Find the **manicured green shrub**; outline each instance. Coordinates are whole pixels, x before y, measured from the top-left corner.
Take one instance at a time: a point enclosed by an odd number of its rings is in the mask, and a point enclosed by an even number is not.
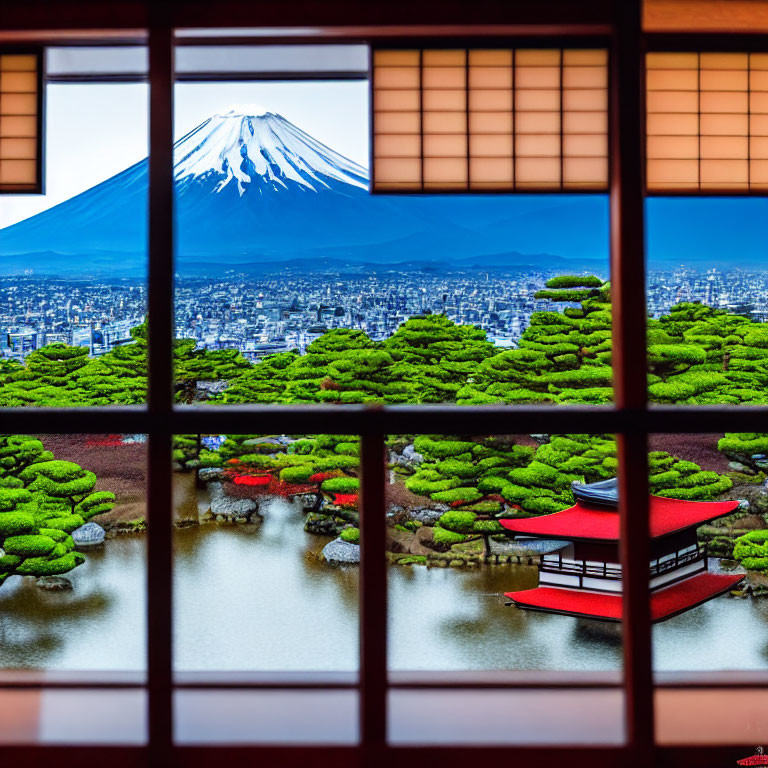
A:
[[[432,499],[439,502],[456,505],[471,503],[476,501],[482,498],[483,494],[476,489],[471,487],[460,487],[431,494]]]
[[[314,466],[308,463],[291,466],[286,467],[279,472],[279,477],[282,482],[297,484],[304,484],[309,482],[311,477],[315,472]]]
[[[471,532],[475,523],[476,517],[475,513],[469,511],[457,510],[453,510],[443,513],[439,519],[439,525],[444,528],[459,533],[467,533]]]
[[[7,554],[25,557],[43,557],[49,555],[54,550],[56,543],[53,539],[46,536],[38,535],[24,535],[8,537],[3,541],[3,548]]]
[[[435,544],[446,548],[465,541],[466,540],[466,536],[449,530],[437,525],[433,527],[433,540]]]
[[[473,526],[472,532],[478,534],[484,535],[501,533],[505,530],[501,524],[496,520],[477,520]]]
[[[426,436],[420,436],[415,439],[414,446],[416,452],[436,458],[446,458],[459,455],[472,450],[474,443],[465,441],[453,440],[434,440]]]
[[[340,533],[340,537],[343,541],[355,544],[359,544],[360,537],[360,533],[358,528],[354,527],[344,528]]]
[[[357,478],[340,477],[327,479],[321,485],[322,490],[328,493],[345,494],[357,493],[359,490],[359,481]]]
[[[755,530],[737,538],[734,545],[733,554],[734,559],[739,560],[746,569],[759,571],[768,570],[768,530]]]

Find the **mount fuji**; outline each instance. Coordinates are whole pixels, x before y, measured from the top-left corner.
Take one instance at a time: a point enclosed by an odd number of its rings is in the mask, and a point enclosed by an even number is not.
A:
[[[564,231],[587,227],[597,233],[604,227],[605,205],[567,206],[557,201],[515,204],[503,196],[406,196],[369,194],[367,170],[323,144],[281,116],[258,107],[243,106],[212,116],[174,143],[174,175],[176,192],[177,272],[190,275],[212,275],[226,270],[263,271],[288,266],[420,265],[434,268],[545,265],[556,267],[571,260],[549,255],[520,255],[515,248],[536,242],[536,232],[552,234],[553,215]],[[0,274],[15,274],[32,265],[37,273],[133,275],[143,274],[146,268],[148,166],[145,159],[69,200],[0,231]],[[585,267],[603,263],[605,247],[600,234],[586,234],[573,262]]]

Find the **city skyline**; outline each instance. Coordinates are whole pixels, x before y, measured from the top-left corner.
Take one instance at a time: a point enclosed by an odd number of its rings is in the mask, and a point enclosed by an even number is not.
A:
[[[414,273],[383,271],[358,275],[327,271],[314,274],[280,272],[255,278],[232,272],[220,279],[178,278],[176,290],[176,337],[196,339],[198,349],[237,349],[253,362],[267,355],[295,349],[301,352],[325,331],[335,328],[350,328],[364,331],[377,342],[390,337],[407,318],[424,313],[444,314],[455,323],[479,326],[497,347],[514,347],[528,326],[531,313],[556,308],[547,300],[534,298],[553,271]],[[0,356],[21,359],[36,348],[55,341],[88,348],[94,356],[131,341],[130,330],[144,320],[147,298],[146,285],[137,280],[95,281],[24,276],[0,280]],[[648,315],[657,319],[680,301],[697,301],[719,309],[743,311],[758,322],[768,321],[768,271],[679,269],[649,272],[647,295]]]

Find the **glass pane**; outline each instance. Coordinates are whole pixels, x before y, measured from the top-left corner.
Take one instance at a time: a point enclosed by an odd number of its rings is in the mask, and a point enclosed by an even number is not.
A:
[[[46,85],[46,182],[44,195],[3,194],[0,213],[0,407],[140,404],[146,401],[147,129],[147,85],[126,83],[56,83]],[[0,96],[0,181],[35,182],[37,149],[35,119],[19,114],[6,114],[11,99],[38,98],[21,93]],[[7,79],[27,74],[21,71],[2,76]]]
[[[388,542],[390,569],[389,609],[390,613],[389,662],[392,673],[435,671],[501,670],[520,673],[533,670],[600,674],[610,681],[622,664],[620,626],[621,570],[618,560],[618,514],[615,488],[611,507],[582,502],[572,484],[589,489],[616,476],[616,443],[607,435],[509,435],[484,438],[452,435],[401,435],[389,437]],[[596,514],[601,538],[592,540],[584,527]],[[607,612],[589,600],[610,604]]]
[[[355,690],[287,691],[178,690],[175,695],[175,741],[180,744],[288,744],[329,745],[357,743],[358,694]]]
[[[0,681],[49,679],[82,681],[97,680],[142,681],[146,664],[145,637],[145,546],[146,510],[145,477],[146,447],[143,435],[87,434],[79,435],[0,435],[0,637]]]
[[[676,535],[654,541],[652,569],[659,573],[650,583],[660,594],[677,592],[674,615],[656,625],[654,632],[654,667],[659,683],[676,679],[681,672],[708,680],[725,672],[768,669],[764,640],[768,618],[768,608],[760,597],[766,590],[765,568],[768,534],[764,517],[768,506],[764,485],[768,463],[764,460],[768,437],[763,434],[695,434],[657,434],[651,436],[651,491],[660,498],[658,503],[675,504],[670,510],[680,522]]]
[[[609,435],[518,435],[485,437],[462,435],[396,435],[388,438],[390,475],[387,490],[387,556],[389,564],[389,681],[407,684],[440,676],[441,681],[513,683],[542,677],[555,686],[566,681],[577,687],[568,691],[535,692],[463,689],[434,691],[391,690],[390,738],[397,743],[622,743],[622,691],[608,687],[600,692],[579,690],[578,683],[587,679],[618,684],[622,662],[621,615],[621,566],[618,559],[619,511],[615,484],[617,447]],[[456,712],[479,710],[492,714],[458,723]],[[546,711],[548,727],[541,727],[541,711]],[[509,723],[509,711],[518,712],[514,726]],[[574,713],[590,711],[586,720]],[[552,726],[563,718],[569,726]]]
[[[653,403],[696,405],[764,405],[768,374],[766,350],[763,341],[768,311],[765,300],[764,224],[768,203],[762,198],[713,198],[701,199],[669,198],[647,200],[648,302],[648,365],[650,398]],[[738,160],[701,160],[701,179],[715,183],[733,172],[732,166],[746,163]]]
[[[470,137],[465,112],[377,111],[388,119],[375,124],[376,182],[390,191],[418,191],[419,195],[369,194],[368,83],[311,81],[256,83],[178,83],[176,89],[177,268],[176,273],[177,398],[182,403],[510,403],[608,403],[611,399],[607,197],[600,195],[502,195],[514,177],[534,193],[544,187],[541,174],[570,186],[599,189],[606,145],[598,111],[581,111],[577,101],[565,115],[566,135],[561,138],[561,112],[527,113],[516,137],[513,132],[511,97],[508,111],[470,112]],[[418,69],[419,51],[376,51],[373,66]],[[466,187],[467,177],[486,195],[422,194]],[[411,93],[399,87],[377,89],[379,97]],[[591,58],[575,58],[568,66],[596,66]],[[453,95],[454,88],[432,88],[430,93]],[[515,143],[530,156],[514,158]],[[473,61],[468,66],[507,66]],[[541,118],[550,132],[540,136]],[[535,55],[528,66],[540,66]]]
[[[174,440],[175,540],[175,666],[179,679],[303,678],[348,681],[354,679],[358,664],[358,573],[358,437],[351,435],[286,436],[287,435],[177,435]]]
[[[145,690],[101,690],[88,688],[77,690],[0,690],[0,744],[9,746],[14,745],[141,745],[147,742],[147,696]]]

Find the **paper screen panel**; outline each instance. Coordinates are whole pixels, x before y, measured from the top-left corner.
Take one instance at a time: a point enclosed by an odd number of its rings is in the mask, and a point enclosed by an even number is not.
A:
[[[25,54],[0,52],[0,193],[38,191],[38,147],[39,59],[36,53]]]
[[[649,53],[647,57],[647,184],[648,192],[709,192],[736,193],[768,189],[768,53]]]
[[[426,49],[409,51],[375,50],[373,58],[374,142],[374,189],[378,191],[422,191],[605,190],[608,182],[607,131],[607,50],[516,49]]]
[[[373,91],[375,186],[381,191],[402,190],[421,190],[422,184],[421,50],[394,50],[390,51],[375,51],[373,55]]]
[[[564,189],[605,188],[608,176],[608,131],[607,110],[608,104],[607,75],[607,50],[564,50],[563,55],[562,91],[563,107],[563,160],[562,173]]]

